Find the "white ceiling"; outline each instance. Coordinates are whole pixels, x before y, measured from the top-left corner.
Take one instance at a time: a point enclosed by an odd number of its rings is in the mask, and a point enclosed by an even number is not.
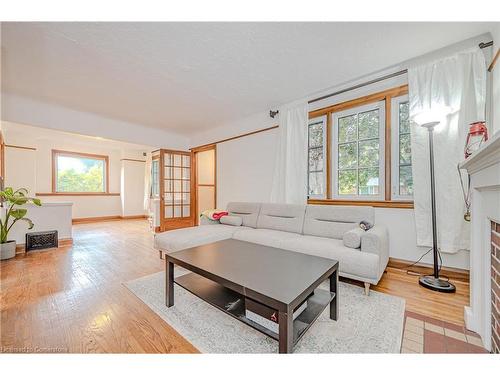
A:
[[[101,148],[105,148],[106,150],[123,151],[148,152],[154,149],[149,146],[124,142],[97,137],[77,134],[21,124],[2,121],[2,132],[6,144],[12,144],[31,147],[36,147],[39,141],[43,141],[54,142],[56,139],[58,144],[66,144],[79,145],[88,147],[90,143],[94,147]]]
[[[445,46],[489,31],[494,24],[482,23],[86,23],[2,23],[2,90],[118,119],[189,135],[259,112],[267,110],[317,91],[387,67]]]

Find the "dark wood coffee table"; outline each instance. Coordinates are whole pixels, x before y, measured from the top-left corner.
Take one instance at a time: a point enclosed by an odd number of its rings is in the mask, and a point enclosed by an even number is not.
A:
[[[279,341],[279,353],[291,353],[295,345],[326,307],[330,305],[330,318],[337,321],[338,307],[338,261],[241,241],[230,239],[166,254],[166,304],[168,308],[174,305],[174,284],[177,284],[212,305],[269,336]],[[245,299],[250,299],[278,311],[279,335],[245,317]],[[174,263],[192,272],[174,279]],[[294,321],[292,312],[302,304],[307,299],[307,307]],[[318,286],[329,277],[330,291],[319,289]]]

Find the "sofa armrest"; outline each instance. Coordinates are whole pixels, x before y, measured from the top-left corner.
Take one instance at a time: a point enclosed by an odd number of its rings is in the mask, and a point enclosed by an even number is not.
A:
[[[375,254],[379,256],[379,278],[381,277],[388,263],[389,255],[389,240],[388,231],[386,227],[381,225],[376,225],[370,229],[363,234],[361,238],[361,251]]]

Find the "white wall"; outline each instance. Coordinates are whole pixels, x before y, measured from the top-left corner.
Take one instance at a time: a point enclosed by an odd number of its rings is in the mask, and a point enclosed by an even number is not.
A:
[[[190,140],[190,147],[194,147],[206,144],[247,133],[258,130],[274,126],[278,124],[277,119],[270,118],[268,112],[263,112],[247,117],[238,120],[230,123],[223,124],[208,131],[195,134]]]
[[[277,139],[277,130],[268,131],[226,142],[217,145],[217,192],[218,208],[225,208],[228,202],[235,201],[246,201],[269,202],[272,181],[274,170],[275,147]],[[390,236],[390,256],[394,258],[415,261],[429,249],[417,247],[413,209],[375,208],[375,221],[388,227]],[[456,254],[442,254],[444,266],[469,269],[469,251],[462,251]],[[430,254],[421,261],[432,265],[432,258]]]
[[[218,145],[217,163],[218,179],[218,205],[221,209],[230,201],[236,200],[251,201],[268,201],[272,180],[274,160],[274,146],[276,142],[276,131],[261,133],[227,142]],[[413,209],[375,208],[376,222],[385,225],[389,228],[391,245],[390,256],[394,258],[415,261],[429,249],[416,246],[415,222]],[[264,112],[218,127],[212,131],[199,134],[191,139],[191,147],[275,125],[277,121],[269,118],[268,113]],[[407,76],[403,75],[372,85],[351,91],[311,104],[308,110],[314,110],[407,83]],[[356,80],[336,86],[309,96],[309,100],[386,74],[400,70],[408,66],[408,61],[401,64]],[[469,251],[461,251],[455,254],[442,254],[444,266],[469,269]],[[488,35],[482,35],[421,57],[418,59],[429,59],[488,39]],[[500,97],[498,79],[500,75],[500,68],[496,67],[496,86],[493,108],[500,108]],[[432,255],[429,254],[422,259],[423,263],[432,263]],[[500,113],[496,117],[495,131],[500,129]],[[500,40],[498,30],[496,39]]]
[[[1,120],[30,125],[91,136],[99,136],[104,138],[139,144],[143,144],[158,148],[165,148],[185,150],[189,144],[188,138],[162,130],[125,122],[118,120],[107,118],[91,113],[79,111],[53,104],[46,103],[29,98],[9,93],[2,92],[1,107]]]
[[[144,203],[145,175],[144,177],[146,164],[147,163],[133,160],[122,160],[121,165],[121,201],[122,207],[121,216],[130,216],[143,215],[145,214]]]
[[[32,194],[36,192],[36,167],[37,151],[28,149],[6,147],[4,152],[5,172],[6,173],[5,180],[6,186],[10,186],[16,188],[24,187]]]
[[[72,239],[72,233],[71,203],[60,204],[54,203],[47,203],[40,207],[30,204],[24,207],[28,210],[26,217],[30,218],[34,222],[34,227],[30,230],[26,229],[28,228],[26,223],[21,221],[16,223],[16,224],[9,233],[9,240],[15,240],[17,244],[25,244],[25,234],[28,232],[37,232],[51,230],[57,230],[59,240],[64,239]]]
[[[102,143],[90,138],[86,139],[79,136],[68,134],[61,135],[59,132],[45,131],[43,136],[29,136],[29,132],[21,131],[16,131],[16,127],[31,129],[20,124],[4,123],[4,133],[6,144],[36,148],[36,150],[9,147],[5,148],[5,184],[15,188],[24,187],[29,189],[31,195],[52,192],[52,149],[104,155],[109,157],[109,192],[119,195],[95,196],[40,196],[41,202],[72,202],[72,218],[80,218],[114,216],[144,215],[145,162],[126,161],[121,159],[128,158],[145,160],[142,152],[120,149],[116,146],[110,147],[106,142]],[[125,184],[122,192],[122,166],[125,166],[124,172]]]
[[[500,61],[497,61],[496,65],[492,73],[493,74],[492,95],[492,109],[493,125],[490,129],[491,135],[496,132],[500,132]],[[500,47],[500,23],[498,23],[496,28],[492,32],[493,39],[494,43],[493,50],[493,56]]]
[[[217,145],[217,206],[224,209],[229,201],[268,201],[270,197],[272,176],[274,172],[275,154],[275,147],[277,136],[277,129],[264,132],[222,143]]]

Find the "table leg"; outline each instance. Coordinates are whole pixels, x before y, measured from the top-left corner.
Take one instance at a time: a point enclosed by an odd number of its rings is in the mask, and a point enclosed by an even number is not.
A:
[[[287,312],[289,313],[280,311],[279,314],[279,353],[292,353],[293,349],[293,311]]]
[[[337,320],[338,312],[338,302],[339,298],[338,289],[338,285],[339,281],[338,277],[338,270],[335,270],[330,277],[330,292],[331,292],[335,293],[335,297],[330,303],[330,319],[335,320]]]
[[[174,305],[174,264],[168,260],[168,257],[166,257],[166,307],[170,307]]]

